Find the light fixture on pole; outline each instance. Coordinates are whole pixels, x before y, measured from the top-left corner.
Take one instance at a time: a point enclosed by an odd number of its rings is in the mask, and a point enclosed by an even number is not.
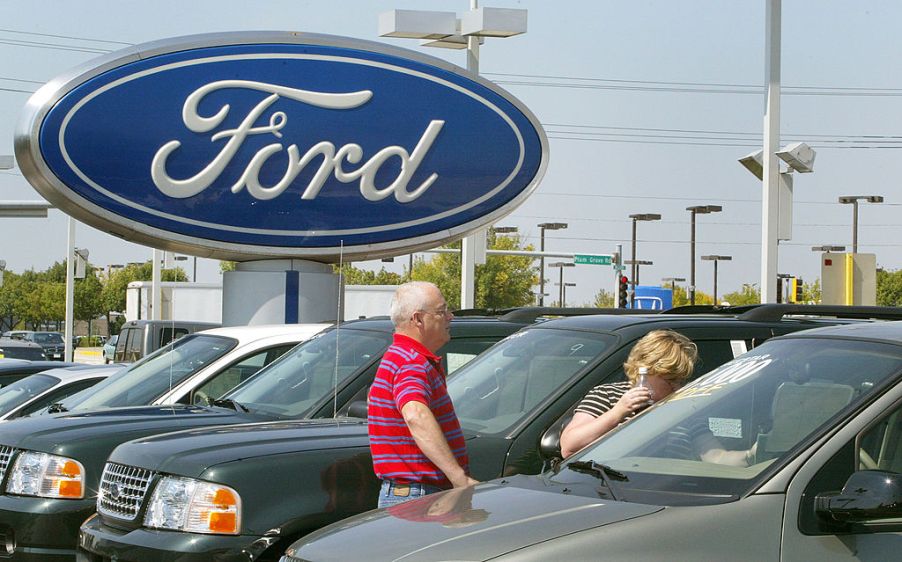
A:
[[[691,213],[690,261],[691,259],[689,293],[689,303],[695,305],[696,265],[696,260],[695,256],[696,246],[696,214],[708,214],[722,211],[722,206],[718,205],[698,205],[685,208]]]
[[[677,277],[666,277],[661,280],[664,284],[670,283],[671,287],[672,294],[675,294],[675,286],[677,282],[685,282],[686,280],[685,278]]]
[[[6,261],[4,260],[0,260],[0,287],[4,286],[3,285],[3,281],[4,273],[6,269]]]
[[[560,288],[559,297],[560,306],[564,307],[563,306],[564,298],[564,281],[563,272],[565,267],[573,267],[576,265],[572,262],[556,262],[548,264],[548,268],[559,268],[559,284]]]
[[[632,264],[631,277],[632,289],[630,299],[631,307],[633,304],[635,289],[638,283],[638,265],[636,256],[637,242],[637,222],[642,221],[655,221],[661,219],[661,215],[653,213],[630,214],[629,217],[632,221],[632,251],[631,260]]]
[[[765,180],[762,201],[762,244],[761,299],[763,303],[776,302],[777,241],[791,239],[792,220],[793,184],[792,172],[809,173],[813,171],[816,152],[805,143],[797,142],[774,151],[771,158],[765,158],[765,151],[759,150],[740,158],[739,162],[760,180]],[[766,128],[766,145],[776,147],[777,142],[772,137],[779,134],[770,129],[778,128],[778,123],[772,122]],[[777,157],[788,165],[786,172],[780,170]],[[773,101],[778,113],[779,104],[778,99],[771,100],[769,93],[769,104]],[[764,172],[766,168],[773,168],[773,178]]]
[[[495,234],[509,234],[518,232],[518,227],[514,226],[494,226],[489,229]]]
[[[191,280],[195,283],[197,282],[197,258],[195,255],[193,258],[193,272]],[[175,255],[173,259],[176,261],[187,261],[189,256],[182,255]]]
[[[840,252],[845,252],[846,247],[841,245],[821,245],[819,246],[812,246],[811,249],[813,251],[825,253]]]
[[[544,298],[545,294],[544,287],[545,283],[544,272],[545,230],[560,230],[568,228],[568,224],[561,222],[547,222],[538,224],[540,231],[540,252],[543,252],[540,256],[540,285],[538,306],[544,306]]]
[[[717,302],[717,291],[718,269],[718,261],[731,261],[733,256],[721,255],[706,255],[701,257],[701,259],[707,261],[714,261],[714,277],[713,298],[713,302],[716,306]]]
[[[654,262],[650,260],[624,260],[624,265],[633,265],[633,272],[635,281],[634,285],[638,285],[640,276],[640,266],[646,265],[649,266],[653,265]]]
[[[48,217],[48,209],[54,208],[52,204],[42,201],[0,201],[0,217],[44,218]]]
[[[379,35],[383,37],[410,38],[424,40],[420,45],[427,46],[459,49],[467,47],[467,71],[475,75],[479,75],[479,47],[484,37],[510,37],[525,33],[527,29],[527,10],[478,7],[478,0],[470,0],[470,9],[459,18],[452,12],[442,12],[411,10],[393,10],[379,15]],[[475,264],[485,263],[486,231],[482,230],[463,238],[461,248],[461,308],[473,308],[475,304]]]
[[[885,200],[883,196],[875,195],[859,196],[840,196],[838,199],[839,203],[844,204],[852,204],[853,208],[852,239],[852,254],[858,254],[858,205],[859,201],[865,201],[871,203],[881,203]]]
[[[566,309],[566,287],[575,287],[577,283],[573,282],[567,282],[562,284],[561,301],[561,307]]]

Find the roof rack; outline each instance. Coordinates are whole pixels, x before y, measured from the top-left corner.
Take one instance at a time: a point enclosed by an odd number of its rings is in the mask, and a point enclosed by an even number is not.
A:
[[[524,307],[520,308],[511,309],[500,315],[499,319],[505,321],[530,323],[535,321],[538,317],[545,316],[576,316],[605,314],[616,315],[639,314],[655,314],[659,312],[650,310],[613,308],[585,307]]]
[[[765,305],[749,305],[727,306],[701,304],[697,305],[686,305],[674,307],[663,311],[664,314],[702,314],[706,313],[711,314],[729,314],[733,315],[740,314]]]
[[[869,306],[829,305],[781,304],[764,304],[755,306],[749,310],[738,315],[737,319],[749,321],[777,321],[788,315],[820,316],[841,318],[862,319],[902,320],[902,308],[896,307]]]

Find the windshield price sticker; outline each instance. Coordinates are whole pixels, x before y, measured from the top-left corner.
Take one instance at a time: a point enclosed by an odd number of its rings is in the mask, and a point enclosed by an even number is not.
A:
[[[742,438],[742,419],[712,417],[708,419],[708,428],[715,437],[732,438]]]
[[[676,392],[670,400],[676,400],[693,397],[710,396],[719,390],[742,381],[761,371],[773,361],[770,354],[759,356],[739,358],[727,363],[715,370]]]

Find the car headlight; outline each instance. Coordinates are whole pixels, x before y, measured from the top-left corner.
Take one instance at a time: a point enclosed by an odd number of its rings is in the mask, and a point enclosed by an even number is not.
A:
[[[74,459],[44,453],[25,451],[18,456],[12,468],[7,486],[7,492],[12,494],[52,498],[79,499],[84,498],[84,468],[82,464]]]
[[[143,524],[148,527],[209,534],[238,534],[240,528],[241,506],[240,497],[236,491],[227,486],[181,477],[163,477],[153,493]]]

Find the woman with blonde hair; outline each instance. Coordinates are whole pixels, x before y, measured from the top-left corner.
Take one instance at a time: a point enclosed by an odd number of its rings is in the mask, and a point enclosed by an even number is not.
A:
[[[697,357],[697,346],[685,336],[671,330],[655,330],[647,334],[636,343],[624,364],[627,381],[597,385],[591,390],[575,409],[574,417],[561,434],[561,448],[564,458],[582,448],[655,402],[664,398],[682,386],[692,375]]]

